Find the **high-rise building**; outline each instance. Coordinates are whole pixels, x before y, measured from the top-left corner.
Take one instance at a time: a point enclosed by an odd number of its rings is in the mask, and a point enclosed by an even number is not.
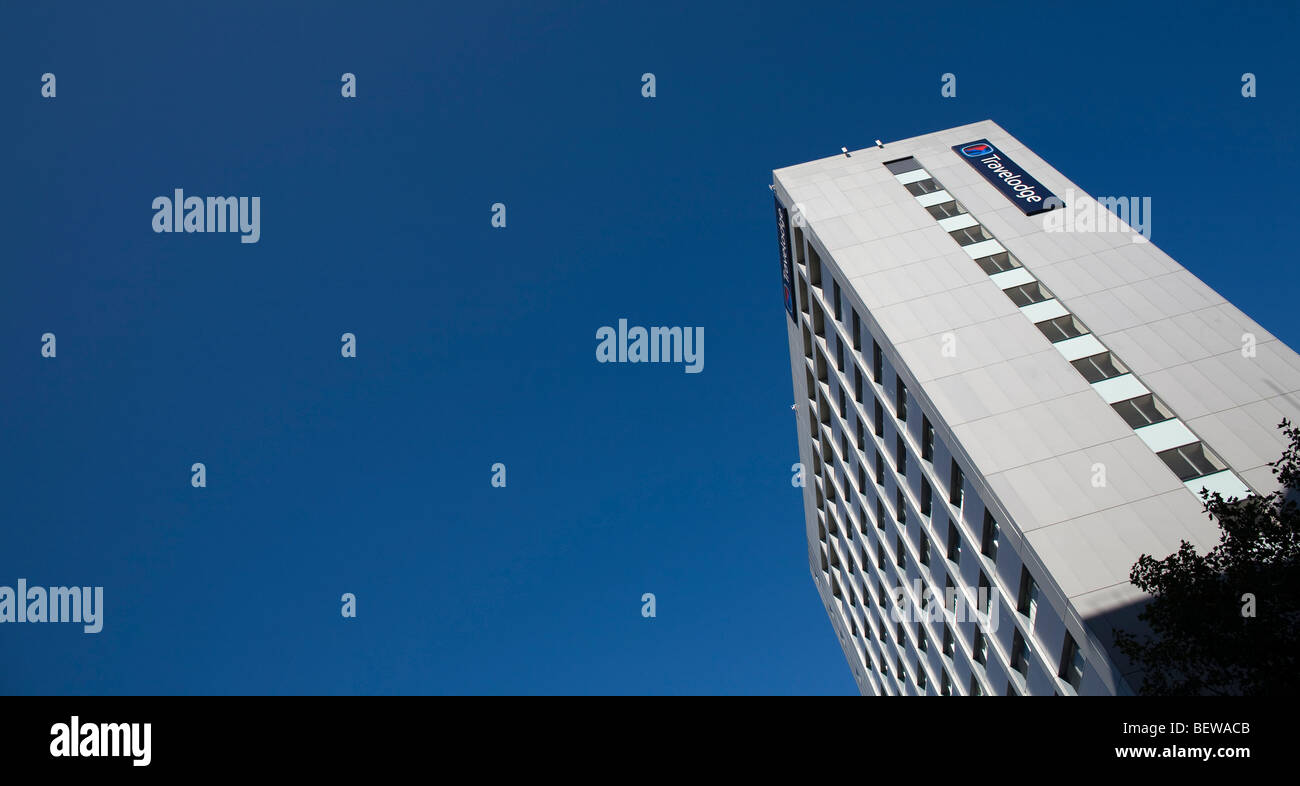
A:
[[[1151,243],[1139,214],[1150,202],[1090,197],[993,122],[985,121],[776,170],[773,184],[781,249],[811,573],[863,694],[1126,694],[1139,683],[1132,667],[1113,646],[1114,629],[1137,630],[1145,595],[1128,581],[1141,553],[1164,557],[1186,540],[1203,552],[1218,542],[1218,528],[1202,510],[1201,488],[1239,496],[1276,488],[1269,466],[1284,450],[1281,419],[1300,420],[1300,357]]]

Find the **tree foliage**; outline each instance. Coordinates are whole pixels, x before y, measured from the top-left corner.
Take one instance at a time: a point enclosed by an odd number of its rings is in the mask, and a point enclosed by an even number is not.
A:
[[[1139,617],[1149,625],[1152,635],[1141,638],[1116,630],[1116,646],[1143,671],[1142,695],[1295,695],[1300,689],[1296,649],[1300,646],[1300,521],[1295,500],[1300,492],[1300,430],[1284,420],[1279,426],[1289,442],[1281,458],[1270,464],[1281,488],[1269,494],[1230,499],[1201,490],[1205,512],[1221,527],[1220,543],[1203,556],[1184,540],[1177,551],[1162,560],[1143,554],[1131,570],[1130,581],[1154,597]]]

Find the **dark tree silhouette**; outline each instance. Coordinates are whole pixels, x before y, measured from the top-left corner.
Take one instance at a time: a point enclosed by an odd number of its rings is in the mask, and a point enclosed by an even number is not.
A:
[[[1300,431],[1284,419],[1279,427],[1290,442],[1279,460],[1270,464],[1281,488],[1270,494],[1237,500],[1201,490],[1205,512],[1221,527],[1220,543],[1203,556],[1186,540],[1175,553],[1161,560],[1143,554],[1130,572],[1130,581],[1154,597],[1139,617],[1150,626],[1152,635],[1141,638],[1116,629],[1116,647],[1143,670],[1142,695],[1295,695],[1300,689],[1297,649],[1300,645],[1300,521],[1295,500],[1300,492]]]

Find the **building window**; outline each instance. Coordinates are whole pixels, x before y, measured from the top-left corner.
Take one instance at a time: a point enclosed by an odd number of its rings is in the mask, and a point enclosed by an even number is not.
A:
[[[1086,334],[1087,332],[1073,315],[1068,314],[1038,323],[1035,324],[1040,330],[1053,344],[1065,340]]]
[[[883,378],[883,355],[879,344],[873,340],[873,379],[875,383],[882,384]]]
[[[997,523],[987,508],[984,515],[983,532],[981,546],[981,552],[991,560],[996,560],[999,536],[999,528]]]
[[[884,463],[882,454],[879,450],[875,450],[875,469],[876,483],[883,488],[884,482]]]
[[[930,563],[930,543],[928,535],[923,529],[920,534],[920,541],[919,556],[921,564],[928,566]]]
[[[885,529],[884,516],[884,510],[883,501],[878,494],[876,501],[877,523],[877,528],[883,531]]]
[[[956,507],[961,508],[963,497],[963,489],[964,477],[962,472],[955,459],[951,462],[950,479],[950,492],[949,499],[951,504]]]
[[[841,292],[840,287],[837,280],[833,278],[833,304],[835,317],[837,321],[842,321]]]
[[[837,369],[842,373],[844,373],[846,367],[845,362],[844,343],[839,339],[837,334],[835,343],[836,347],[836,351]]]
[[[974,632],[973,653],[974,662],[984,665],[987,663],[987,651],[988,649],[987,638],[980,629],[976,628]]]
[[[1003,291],[1018,307],[1023,307],[1054,298],[1051,292],[1038,281],[1032,281],[1025,284],[1008,288]]]
[[[846,392],[843,387],[837,385],[838,391],[839,412],[841,419],[847,419],[847,399]]]
[[[904,549],[904,544],[901,536],[896,536],[896,566],[900,568],[905,568],[905,563],[906,553]]]
[[[949,527],[947,549],[947,559],[954,563],[958,563],[960,559],[961,545],[959,531],[955,522],[949,521]]]
[[[907,418],[907,399],[906,401],[907,391],[906,386],[901,377],[896,376],[896,415],[899,420],[905,422]]]
[[[852,319],[852,330],[853,350],[861,351],[861,329],[859,316],[855,309],[851,309]]]
[[[1020,631],[1016,629],[1013,634],[1013,642],[1011,658],[1011,667],[1024,676],[1028,676],[1029,661],[1026,642]]]
[[[1173,414],[1157,399],[1152,394],[1145,394],[1134,398],[1114,403],[1112,406],[1131,428],[1135,429],[1174,418]]]
[[[951,677],[945,668],[942,672],[941,685],[941,690],[940,692],[942,696],[951,696],[952,688],[952,684]]]
[[[854,368],[854,380],[855,400],[860,406],[863,402],[863,378],[862,373],[855,363]]]
[[[1018,696],[1020,695],[1010,680],[1008,680],[1006,692],[1005,696]]]
[[[943,631],[942,650],[942,654],[950,657],[954,655],[954,638],[950,627],[945,622]]]
[[[905,634],[902,621],[897,621],[895,631],[896,638],[901,646],[905,640]]]
[[[1203,443],[1197,442],[1168,450],[1157,454],[1183,482],[1224,470],[1226,468],[1222,461],[1205,447]]]
[[[1059,675],[1063,679],[1077,691],[1081,683],[1083,672],[1084,661],[1082,652],[1071,635],[1066,632]]]
[[[866,445],[864,424],[861,417],[855,418],[856,424],[856,442],[859,450],[865,451],[865,445]]]
[[[992,235],[980,225],[976,225],[956,230],[949,232],[950,236],[957,241],[959,245],[963,246],[994,239]]]
[[[925,179],[904,185],[913,196],[921,196],[928,193],[932,193],[941,190],[940,186],[931,178]]]
[[[864,489],[866,488],[867,482],[865,467],[861,462],[857,462],[858,489],[860,493]]]
[[[906,507],[903,492],[901,488],[896,491],[896,520],[901,525],[906,525]]]
[[[899,475],[906,476],[906,456],[905,443],[901,433],[896,436],[896,468]]]
[[[883,542],[877,541],[877,565],[880,566],[887,564],[883,547]]]
[[[884,428],[883,411],[883,407],[878,397],[874,399],[874,432],[876,437],[883,437]]]
[[[927,416],[923,416],[922,425],[922,443],[921,448],[923,460],[933,462],[935,435],[934,429]]]
[[[955,586],[951,574],[945,577],[945,587],[944,591],[945,605],[946,609],[951,602],[951,611],[956,612],[957,608],[957,595]]]
[[[979,578],[978,585],[977,602],[980,613],[988,614],[993,592],[990,581],[985,574],[981,571]]]
[[[1031,627],[1035,619],[1038,601],[1039,589],[1027,567],[1022,566],[1019,594],[1017,606],[1018,612],[1028,617]]]
[[[914,157],[909,157],[884,163],[891,174],[898,175],[917,170],[922,168],[920,164],[916,161]]]
[[[932,488],[927,478],[923,476],[921,480],[921,488],[920,509],[921,515],[927,518],[931,517],[932,513]]]
[[[917,626],[917,647],[920,652],[924,652],[928,651],[927,635],[922,623],[918,621]]]
[[[917,674],[916,683],[919,689],[924,690],[927,685],[926,673],[922,664],[918,662],[917,667]]]
[[[927,210],[935,219],[939,220],[963,214],[967,212],[955,199],[950,201],[928,206]]]
[[[1071,363],[1085,378],[1090,383],[1095,383],[1128,373],[1128,369],[1109,352],[1103,352],[1098,354],[1076,360]]]
[[[975,260],[988,275],[993,275],[997,273],[1016,268],[1022,267],[1021,263],[1012,255],[1008,252],[1004,251]]]
[[[981,685],[973,673],[970,680],[970,696],[983,696],[984,692]]]

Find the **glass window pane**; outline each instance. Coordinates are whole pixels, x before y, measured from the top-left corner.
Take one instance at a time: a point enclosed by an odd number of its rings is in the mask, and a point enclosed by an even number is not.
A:
[[[1022,266],[1016,258],[1008,252],[1004,251],[976,260],[981,267],[989,275],[1020,267]]]
[[[1197,442],[1159,453],[1159,457],[1184,481],[1221,471],[1226,468],[1219,458],[1206,449],[1203,443]]]
[[[1086,332],[1073,316],[1069,314],[1035,324],[1045,336],[1053,343],[1082,335]]]
[[[913,196],[920,196],[940,190],[938,184],[932,179],[927,178],[923,180],[907,184],[906,187]]]
[[[1085,378],[1090,383],[1098,382],[1128,373],[1128,369],[1108,352],[1104,352],[1099,354],[1073,361],[1073,365]]]
[[[897,175],[923,168],[912,156],[907,158],[884,163],[885,165],[892,174]]]
[[[1146,394],[1134,398],[1112,404],[1112,406],[1124,419],[1134,429],[1164,421],[1173,417],[1172,413],[1150,394]]]
[[[1004,291],[1008,296],[1018,307],[1022,307],[1047,300],[1052,298],[1051,292],[1035,281],[1018,286],[1009,288]]]

